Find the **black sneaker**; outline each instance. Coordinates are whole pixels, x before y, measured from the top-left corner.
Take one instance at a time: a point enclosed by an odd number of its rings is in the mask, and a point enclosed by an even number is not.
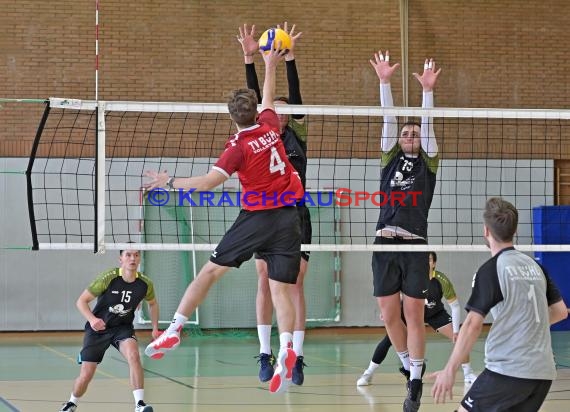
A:
[[[65,403],[59,411],[62,412],[62,411],[69,412],[75,412],[77,408],[77,406],[75,403],[68,401],[69,402]]]
[[[403,405],[403,412],[416,412],[419,410],[423,384],[421,379],[414,379],[407,382],[408,393]]]
[[[274,366],[276,361],[274,356],[272,352],[269,354],[261,353],[254,357],[260,365],[259,376],[260,382],[268,382],[273,377],[274,373]]]
[[[399,372],[406,378],[406,382],[410,380],[410,371],[406,370],[403,366],[399,368]],[[424,375],[426,370],[426,363],[424,362],[422,366],[422,370],[421,377],[423,378]]]
[[[303,385],[304,379],[304,374],[303,370],[306,365],[303,360],[304,360],[304,356],[298,356],[294,367],[292,371],[292,380],[293,384],[298,385]]]

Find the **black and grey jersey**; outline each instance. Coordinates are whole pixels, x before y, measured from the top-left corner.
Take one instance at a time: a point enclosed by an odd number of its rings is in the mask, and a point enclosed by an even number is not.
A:
[[[549,316],[549,306],[561,300],[561,294],[544,269],[530,257],[510,247],[502,250],[480,267],[474,277],[472,293],[466,305],[466,311],[474,311],[484,316],[490,312],[494,320],[485,344],[485,362],[487,369],[500,374],[517,378],[553,380],[556,376],[555,366],[551,343]]]

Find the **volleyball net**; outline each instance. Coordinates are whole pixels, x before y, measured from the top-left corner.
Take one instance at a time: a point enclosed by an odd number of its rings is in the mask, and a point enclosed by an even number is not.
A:
[[[35,140],[28,170],[29,207],[34,249],[120,249],[129,241],[138,241],[142,250],[211,250],[235,215],[230,210],[239,209],[239,183],[234,176],[217,192],[201,193],[190,191],[141,191],[145,170],[167,170],[172,177],[206,174],[222,151],[227,138],[235,132],[225,105],[139,102],[99,102],[52,98],[47,107]],[[436,250],[473,250],[484,247],[481,235],[482,209],[487,198],[501,195],[519,209],[520,219],[516,242],[522,250],[553,250],[542,244],[533,224],[537,207],[556,205],[555,160],[568,155],[569,145],[564,144],[570,136],[570,111],[465,109],[428,109],[326,106],[280,107],[279,111],[307,114],[309,132],[306,203],[315,210],[338,208],[339,222],[314,220],[314,226],[339,224],[338,230],[329,231],[310,245],[304,245],[305,250],[370,251],[377,247],[372,245],[379,209],[383,203],[394,201],[380,191],[380,136],[384,114],[396,115],[400,122],[409,117],[431,116],[440,149],[440,161],[435,192],[429,215],[429,244]],[[548,229],[568,232],[568,222],[561,218]]]
[[[519,225],[515,242],[522,251],[570,251],[570,244],[545,242],[545,232],[559,234],[560,240],[569,235],[570,218],[563,212],[548,215],[542,212],[558,203],[555,161],[569,156],[570,111],[494,109],[432,109],[326,106],[278,106],[278,112],[307,114],[308,136],[307,190],[305,201],[310,210],[313,227],[312,243],[301,247],[311,253],[310,275],[305,282],[309,319],[316,322],[339,320],[341,296],[341,269],[347,252],[367,252],[381,250],[483,251],[482,212],[487,197],[502,196],[519,209]],[[133,247],[144,251],[142,269],[155,278],[163,315],[173,313],[186,285],[190,282],[235,218],[240,208],[240,183],[234,176],[213,192],[155,190],[149,193],[141,189],[145,170],[167,170],[170,176],[188,177],[207,173],[223,150],[226,139],[236,131],[224,104],[210,104],[96,101],[53,98],[47,104],[34,141],[27,172],[28,209],[34,249],[105,251]],[[428,246],[397,246],[373,245],[380,206],[389,201],[380,190],[380,138],[384,115],[396,116],[400,125],[408,118],[431,117],[440,150],[437,182],[428,220]],[[216,285],[191,322],[215,328],[254,326],[256,277],[237,274]],[[241,273],[256,273],[253,261],[236,270]]]

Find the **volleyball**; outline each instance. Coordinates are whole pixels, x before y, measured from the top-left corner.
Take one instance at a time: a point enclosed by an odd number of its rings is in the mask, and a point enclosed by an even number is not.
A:
[[[278,46],[279,42],[281,42],[281,46],[280,50],[285,50],[287,53],[291,47],[291,38],[288,33],[281,29],[277,28],[270,28],[263,33],[259,39],[259,48],[264,54],[270,51],[273,44],[275,50]]]

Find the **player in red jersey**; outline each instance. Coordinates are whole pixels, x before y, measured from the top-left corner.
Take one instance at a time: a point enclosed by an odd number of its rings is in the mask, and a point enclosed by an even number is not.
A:
[[[209,173],[202,176],[186,178],[172,178],[165,172],[147,172],[146,176],[151,179],[144,187],[149,190],[165,186],[176,189],[207,191],[221,184],[236,171],[242,187],[241,211],[233,225],[226,233],[193,282],[188,286],[170,326],[162,335],[147,346],[145,353],[152,358],[161,357],[165,351],[176,348],[180,342],[180,332],[189,317],[206,296],[211,286],[232,267],[238,267],[255,253],[267,262],[270,284],[271,296],[275,306],[280,334],[280,349],[274,374],[269,385],[270,392],[283,392],[289,386],[296,357],[292,347],[292,335],[295,318],[295,311],[291,298],[291,292],[299,271],[301,238],[299,220],[295,205],[304,195],[301,180],[287,158],[280,135],[280,122],[274,110],[275,78],[276,65],[284,57],[282,52],[273,51],[262,55],[266,65],[261,114],[257,114],[257,98],[255,92],[249,89],[240,89],[232,91],[228,104],[229,113],[237,128],[237,133],[228,140],[224,151]]]

